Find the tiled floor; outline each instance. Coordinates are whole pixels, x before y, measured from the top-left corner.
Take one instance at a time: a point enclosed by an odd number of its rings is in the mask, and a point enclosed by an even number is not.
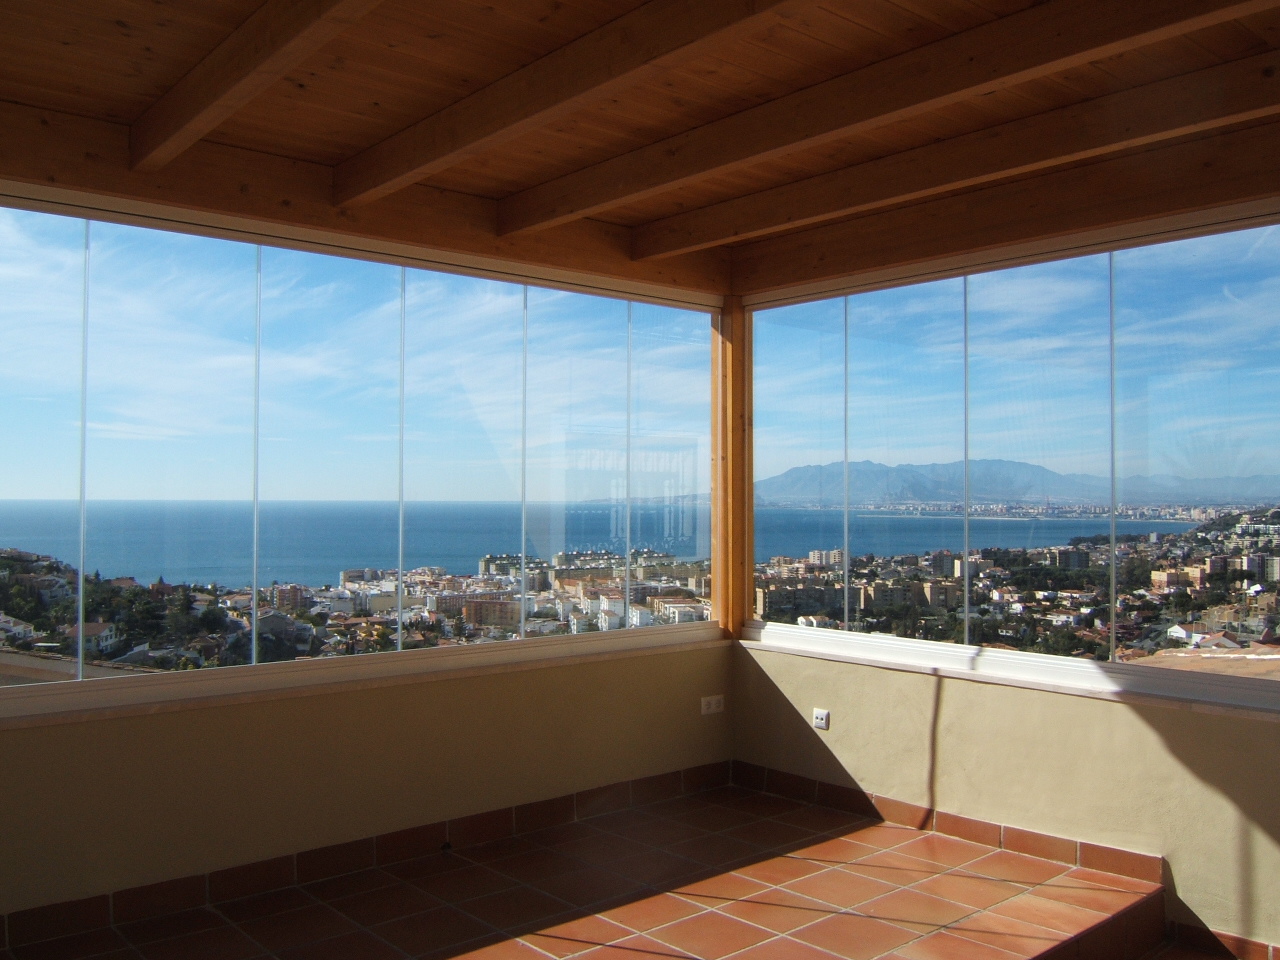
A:
[[[1067,866],[731,786],[464,849],[86,934],[12,948],[15,960],[68,960],[90,956],[113,960],[251,960],[360,960],[417,957],[467,957],[476,960],[540,960],[581,957],[593,960],[867,960],[871,958],[1001,960],[1039,956],[1135,960],[1164,929],[1160,890],[1152,884]]]

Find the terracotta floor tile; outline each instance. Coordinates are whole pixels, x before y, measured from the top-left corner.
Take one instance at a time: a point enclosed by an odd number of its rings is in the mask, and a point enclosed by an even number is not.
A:
[[[516,887],[499,893],[463,902],[459,907],[477,919],[498,929],[510,929],[544,921],[562,914],[571,909],[565,902],[529,887]]]
[[[546,960],[546,954],[518,940],[510,939],[503,939],[495,942],[453,953],[450,960],[463,960]]]
[[[833,960],[832,954],[806,943],[786,937],[776,937],[744,951],[736,955],[732,960]]]
[[[354,930],[355,926],[350,920],[329,906],[317,903],[301,909],[243,922],[239,924],[240,929],[269,950],[276,951],[334,937]]]
[[[836,867],[823,872],[785,884],[785,888],[806,896],[846,909],[894,891],[896,886],[869,877],[847,872]]]
[[[602,916],[638,932],[643,933],[655,928],[693,915],[707,909],[702,904],[667,893],[663,893],[639,900],[605,911]]]
[[[482,844],[461,849],[457,855],[473,861],[485,863],[540,849],[539,845],[531,841],[525,836],[518,837],[508,837]]]
[[[552,849],[546,848],[539,848],[512,857],[488,862],[487,867],[524,883],[533,883],[548,877],[581,869],[583,865],[582,861]]]
[[[601,835],[601,831],[583,822],[575,822],[552,826],[521,835],[522,839],[541,846],[558,846],[565,843]]]
[[[579,955],[580,960],[637,960],[697,960],[677,948],[646,936],[639,935],[611,945],[597,947]]]
[[[858,909],[859,913],[885,920],[922,935],[932,933],[974,912],[971,907],[920,892],[914,889],[904,889],[864,903]]]
[[[693,875],[707,870],[706,865],[653,848],[651,851],[622,859],[611,864],[611,869],[624,876],[643,883],[657,886],[680,882]]]
[[[1142,880],[1123,876],[1102,873],[1091,869],[1078,867],[1068,869],[1066,876],[1070,878],[1084,880],[1107,888],[1142,894],[1148,894],[1158,890],[1160,885]]]
[[[855,827],[840,835],[845,839],[881,849],[888,849],[900,845],[923,835],[921,831],[893,824],[872,822],[868,825]]]
[[[823,839],[813,844],[800,847],[788,853],[792,857],[806,859],[825,866],[852,862],[877,853],[881,848],[840,838]]]
[[[441,902],[410,883],[398,882],[394,885],[366,891],[347,897],[330,901],[330,906],[361,925],[367,926],[435,908]]]
[[[608,901],[612,902],[633,895],[638,895],[647,888],[638,881],[609,871],[595,868],[585,868],[574,872],[556,875],[532,885],[537,889],[577,907],[583,907]]]
[[[707,831],[699,827],[667,818],[650,817],[647,821],[613,831],[616,835],[642,843],[654,845],[665,845],[695,838],[704,835]]]
[[[791,936],[795,938],[850,960],[870,960],[896,948],[916,938],[916,934],[894,925],[876,919],[849,914],[837,914],[803,928]]]
[[[761,856],[763,851],[760,846],[723,834],[707,834],[700,837],[668,845],[665,849],[670,853],[711,866],[740,862],[746,859]]]
[[[728,903],[718,908],[721,912],[780,934],[789,932],[839,911],[831,905],[778,887],[746,898]]]
[[[726,835],[764,848],[774,848],[797,845],[808,840],[814,836],[813,831],[774,820],[759,820],[726,831]]]
[[[1026,886],[1008,881],[978,875],[962,870],[956,870],[916,883],[913,888],[929,894],[977,908],[984,909],[1026,892]]]
[[[778,821],[824,833],[850,830],[859,826],[870,825],[871,821],[859,815],[820,806],[808,806],[780,814],[773,818]]]
[[[473,864],[473,862],[453,853],[440,853],[424,857],[388,865],[380,868],[400,879],[415,880],[459,869]]]
[[[971,939],[1025,958],[1036,957],[1068,938],[1064,934],[1019,920],[988,913],[978,913],[950,926],[947,932],[966,939]]]
[[[1014,960],[1015,955],[980,942],[955,936],[943,931],[922,938],[899,949],[898,955],[909,960]]]
[[[517,885],[515,880],[481,865],[468,865],[459,869],[412,880],[413,885],[439,900],[449,903],[455,903],[509,889]]]
[[[991,909],[992,913],[1032,923],[1074,936],[1107,920],[1107,915],[1065,902],[1039,897],[1032,894],[1026,894],[1006,901]]]
[[[646,844],[613,834],[598,832],[596,834],[560,844],[555,848],[563,854],[581,861],[587,864],[607,867],[626,858],[654,852],[654,848]]]
[[[359,930],[337,937],[285,950],[278,952],[279,960],[399,960],[404,957],[404,953],[366,931]]]
[[[452,907],[443,907],[435,910],[398,919],[369,928],[371,933],[410,954],[417,955],[453,947],[476,939],[490,933],[492,928],[478,920]]]
[[[965,870],[977,874],[1024,884],[1039,884],[1068,871],[1071,867],[1051,861],[1042,860],[1013,852],[1000,850],[965,865]]]
[[[228,926],[139,946],[138,951],[148,960],[247,960],[263,955],[263,947],[235,928]]]
[[[694,882],[677,886],[671,892],[707,907],[713,907],[754,895],[769,889],[767,884],[733,873],[725,873]]]
[[[770,932],[745,922],[713,911],[709,911],[655,930],[650,934],[653,938],[703,960],[715,960],[771,938]]]
[[[1102,886],[1078,877],[1063,875],[1050,880],[1032,889],[1038,897],[1069,904],[1103,914],[1115,914],[1141,900],[1140,894]]]
[[[305,890],[313,896],[322,900],[332,900],[371,890],[389,886],[400,882],[400,878],[380,868],[372,868],[313,882],[304,886]]]
[[[208,908],[197,908],[122,925],[116,928],[130,943],[136,944],[160,940],[226,925],[227,921],[221,916]]]
[[[100,928],[34,943],[12,947],[11,951],[18,960],[78,960],[128,948],[129,944],[112,928]]]
[[[895,852],[951,867],[958,867],[995,852],[995,848],[940,834],[927,834],[894,848]]]
[[[592,915],[548,927],[540,931],[523,935],[520,939],[526,943],[556,957],[569,957],[601,945],[607,944],[633,936],[634,932],[628,928],[601,917]]]
[[[898,853],[896,849],[881,852],[849,864],[841,865],[838,869],[879,880],[883,882],[899,886],[907,886],[938,875],[941,871],[937,865]]]
[[[819,872],[827,868],[822,865],[797,856],[782,855],[737,868],[736,873],[770,885],[781,885]]]
[[[216,905],[214,909],[233,922],[240,922],[313,905],[318,901],[299,887],[290,887]]]
[[[806,803],[773,795],[749,792],[745,794],[724,799],[712,799],[719,805],[752,814],[759,817],[773,817],[805,807]]]
[[[680,822],[712,832],[727,830],[762,818],[754,814],[717,805],[709,805],[703,808],[679,814],[672,818]]]

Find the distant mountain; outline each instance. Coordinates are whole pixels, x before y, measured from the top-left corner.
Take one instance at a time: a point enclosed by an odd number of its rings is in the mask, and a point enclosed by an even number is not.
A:
[[[1035,464],[1003,460],[974,460],[970,462],[970,498],[974,503],[1018,503],[1107,504],[1110,500],[1110,479],[1086,474],[1061,474]],[[904,464],[892,467],[866,460],[849,463],[850,501],[855,504],[963,502],[964,495],[964,461],[939,464]],[[1118,491],[1120,501],[1132,504],[1280,503],[1280,475],[1263,475],[1240,478],[1191,479],[1168,475],[1121,478]],[[756,501],[764,504],[839,505],[843,503],[844,463],[795,467],[779,475],[755,482]]]

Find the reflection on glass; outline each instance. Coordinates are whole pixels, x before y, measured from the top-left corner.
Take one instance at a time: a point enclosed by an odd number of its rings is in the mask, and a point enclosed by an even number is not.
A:
[[[1276,642],[1276,586],[1280,576],[1280,420],[1277,416],[1277,385],[1280,381],[1280,233],[1266,228],[1115,253],[1116,446],[1118,523],[1142,535],[1122,536],[1117,550],[1119,656],[1138,665],[1280,680],[1280,646]]]
[[[933,639],[963,640],[963,575],[958,565],[964,556],[964,327],[962,282],[947,281],[848,297],[849,548],[851,629]]]
[[[844,622],[845,592],[844,554],[846,494],[845,483],[845,320],[842,300],[834,300],[758,312],[754,320],[755,472],[755,547],[757,570],[755,613],[760,619],[816,626],[839,626]]]
[[[82,305],[85,221],[0,209],[0,340],[4,355],[0,444],[8,465],[0,474],[0,686],[73,679],[77,676],[77,588],[80,546],[79,498]]]
[[[90,253],[86,476],[87,486],[85,657],[120,672],[199,668],[248,661],[249,604],[245,589],[252,580],[252,488],[255,313],[255,252],[252,246],[94,223]]]
[[[406,648],[457,644],[518,633],[521,609],[521,447],[523,347],[522,288],[511,284],[409,270],[405,343],[405,486]],[[545,589],[546,569],[532,562],[527,576],[531,594]]]
[[[361,261],[265,248],[262,255],[262,283],[259,436],[258,662],[393,650],[397,641],[399,520],[398,439],[399,421],[400,269]]]
[[[1109,656],[1110,480],[1110,356],[1108,260],[1101,256],[1001,271],[971,278],[969,286],[969,426],[970,446],[971,642],[1040,652],[1105,659]]]
[[[617,629],[627,623],[632,601],[627,563],[631,532],[628,511],[629,311],[626,302],[530,288],[527,325],[526,494],[526,550],[529,564],[549,564],[547,591],[531,591],[526,633],[539,631],[581,633]]]
[[[630,597],[626,627],[709,619],[710,514],[709,510],[710,418],[710,324],[705,314],[646,304],[633,304],[631,313],[630,388]]]

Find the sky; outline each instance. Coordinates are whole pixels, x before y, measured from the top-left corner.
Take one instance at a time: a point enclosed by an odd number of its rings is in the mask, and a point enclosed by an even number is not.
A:
[[[0,208],[0,337],[4,382],[0,445],[19,468],[0,471],[0,500],[78,496],[82,313],[88,307],[86,482],[90,499],[250,499],[253,490],[254,362],[258,247],[246,244],[101,223],[91,224],[86,285],[84,221]],[[626,494],[625,460],[630,436],[633,498],[706,493],[709,488],[709,319],[706,314],[529,287],[526,403],[522,402],[524,287],[495,281],[408,269],[404,299],[405,498],[412,500],[518,500],[523,478],[529,500],[617,499]],[[1280,473],[1280,231],[1264,228],[1116,253],[1117,473],[1204,477]],[[756,315],[756,476],[842,459],[847,408],[850,458],[891,464],[949,462],[963,457],[965,389],[964,282],[954,279],[764,311]],[[263,499],[394,500],[398,496],[401,270],[383,264],[263,247],[262,266],[258,481]],[[1063,473],[1108,474],[1110,451],[1108,257],[1102,255],[974,275],[968,282],[968,401],[971,456],[1029,461]]]
[[[4,416],[0,418],[0,446],[21,469],[0,471],[0,499],[76,498],[79,485],[82,315],[87,305],[86,484],[89,499],[248,500],[253,493],[255,349],[258,249],[253,245],[101,223],[91,224],[86,286],[84,221],[0,208],[0,343],[4,344]],[[404,300],[405,498],[412,500],[520,500],[522,443],[527,456],[526,489],[530,500],[599,499],[625,495],[628,428],[633,444],[633,496],[709,491],[709,315],[643,304],[629,304],[607,298],[529,288],[527,407],[522,410],[523,288],[514,284],[407,269]],[[401,270],[382,264],[262,247],[258,495],[267,500],[396,500],[399,494]]]
[[[1280,232],[1269,227],[1115,253],[1116,472],[1120,478],[1161,474],[1198,478],[1280,473]],[[952,462],[963,458],[965,414],[965,281],[954,279],[763,311],[755,316],[755,466],[757,478],[771,477],[795,466],[840,461],[844,448],[845,353],[848,360],[849,458],[890,464]],[[1030,462],[1059,472],[1110,475],[1110,290],[1108,257],[1100,255],[973,275],[968,282],[968,394],[970,457]]]

